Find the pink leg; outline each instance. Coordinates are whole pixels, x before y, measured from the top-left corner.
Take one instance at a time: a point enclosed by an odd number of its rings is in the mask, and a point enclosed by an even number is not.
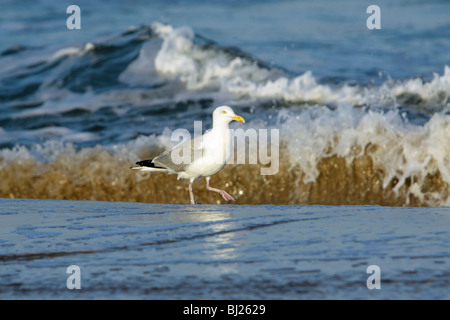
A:
[[[213,191],[221,194],[223,198],[227,201],[233,200],[233,201],[237,200],[232,196],[228,194],[228,193],[223,190],[218,189],[210,187],[209,183],[210,179],[210,177],[206,177],[206,187],[209,191]]]
[[[192,205],[195,205],[196,203],[194,199],[193,190],[193,182],[190,182],[189,185],[190,200]]]

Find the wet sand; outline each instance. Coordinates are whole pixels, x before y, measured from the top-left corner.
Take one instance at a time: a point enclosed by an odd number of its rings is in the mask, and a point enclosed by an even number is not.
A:
[[[448,299],[450,279],[448,242],[450,238],[450,208],[401,208],[370,206],[295,206],[179,205],[115,202],[0,199],[0,299],[244,299]],[[69,276],[66,272],[70,265],[80,266],[81,289],[68,290],[66,282]],[[369,265],[379,265],[381,272],[380,279],[381,289],[368,290],[366,281],[372,275],[366,272]]]

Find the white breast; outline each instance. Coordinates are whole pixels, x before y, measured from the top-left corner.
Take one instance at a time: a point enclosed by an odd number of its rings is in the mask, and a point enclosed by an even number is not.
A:
[[[190,177],[210,176],[221,170],[231,157],[231,134],[229,128],[218,128],[221,130],[214,129],[204,135],[202,143],[203,148],[192,164],[188,168],[184,174]]]

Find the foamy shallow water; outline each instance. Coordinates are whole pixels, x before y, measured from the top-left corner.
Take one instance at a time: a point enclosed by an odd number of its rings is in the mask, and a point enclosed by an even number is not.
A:
[[[0,199],[0,299],[246,299],[448,299],[450,278],[448,242],[450,238],[450,208],[401,208],[370,206],[289,206],[177,205],[116,202],[35,200],[18,200]],[[81,290],[69,290],[65,284],[69,276],[66,272],[69,265],[79,265],[81,272]],[[369,290],[366,285],[369,265],[379,265],[381,272],[381,290]]]

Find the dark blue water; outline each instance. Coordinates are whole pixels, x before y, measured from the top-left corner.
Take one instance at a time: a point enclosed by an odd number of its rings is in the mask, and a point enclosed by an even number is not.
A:
[[[280,66],[294,73],[301,73],[310,70],[319,77],[336,78],[340,80],[366,81],[377,80],[379,71],[394,78],[422,76],[428,77],[434,72],[440,72],[449,61],[448,51],[449,47],[450,25],[448,20],[449,6],[447,1],[376,1],[381,10],[381,30],[367,30],[366,21],[369,16],[365,10],[373,3],[357,1],[316,1],[312,2],[286,1],[210,1],[206,2],[186,1],[167,2],[163,1],[135,1],[131,3],[120,1],[78,1],[82,14],[82,30],[69,31],[66,27],[66,8],[72,3],[68,1],[5,1],[3,5],[0,49],[5,50],[17,46],[43,49],[79,45],[123,32],[130,26],[146,25],[158,21],[178,27],[188,25],[196,32],[225,46],[236,47],[268,63]]]
[[[0,23],[0,129],[0,146],[11,147],[16,143],[29,144],[53,138],[71,141],[85,146],[99,143],[123,143],[141,134],[161,134],[165,127],[156,125],[151,131],[138,123],[144,118],[155,115],[168,126],[186,126],[195,119],[208,120],[210,109],[223,102],[262,111],[271,106],[314,105],[347,103],[385,109],[399,108],[406,113],[410,121],[423,124],[436,112],[447,108],[448,78],[443,71],[450,60],[450,25],[448,21],[449,6],[446,1],[417,2],[405,1],[396,2],[382,1],[378,3],[381,10],[381,30],[369,30],[366,26],[368,4],[357,1],[316,1],[308,3],[294,1],[264,2],[241,1],[197,3],[192,1],[169,3],[162,1],[124,3],[120,1],[78,1],[82,16],[81,30],[69,30],[66,26],[68,2],[43,1],[6,1]],[[186,26],[195,33],[194,43],[204,50],[210,49],[227,57],[224,68],[229,70],[235,57],[245,57],[246,61],[261,66],[251,71],[253,78],[245,74],[217,75],[226,87],[238,84],[238,89],[228,91],[218,86],[214,78],[197,79],[202,85],[182,87],[167,79],[141,68],[141,73],[125,73],[142,49],[148,54],[141,59],[149,66],[160,50],[160,38],[151,27],[156,21],[177,28]],[[308,75],[305,86],[307,91],[318,90],[318,94],[304,95],[301,87],[294,89],[293,96],[287,96],[285,87],[270,91],[266,83],[285,77],[289,82],[302,75]],[[220,64],[205,53],[204,57],[198,57],[201,64]],[[420,83],[437,78],[439,83],[431,85],[433,91],[425,90]],[[189,121],[179,121],[167,115],[175,111]],[[198,65],[193,77],[202,77],[202,66]],[[128,132],[114,130],[119,127],[134,127]],[[262,86],[256,94],[249,86]],[[419,81],[419,85],[408,85],[411,81]],[[270,75],[259,74],[268,69]],[[326,92],[319,90],[322,82]]]

